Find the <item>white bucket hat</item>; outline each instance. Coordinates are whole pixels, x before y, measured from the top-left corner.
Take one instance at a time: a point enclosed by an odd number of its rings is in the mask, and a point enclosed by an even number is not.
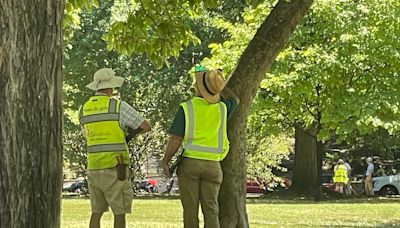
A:
[[[115,72],[112,69],[108,68],[102,68],[95,73],[93,82],[92,82],[86,86],[88,88],[95,91],[102,89],[112,88],[121,87],[124,81],[124,77],[115,76]]]

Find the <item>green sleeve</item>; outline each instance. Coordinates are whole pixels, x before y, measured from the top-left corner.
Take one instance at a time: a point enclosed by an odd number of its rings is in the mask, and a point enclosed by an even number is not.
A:
[[[231,97],[233,98],[230,98],[226,100],[222,98],[221,97],[221,101],[225,103],[227,107],[227,116],[228,120],[231,118],[236,111],[238,106],[236,102],[235,98]]]
[[[180,106],[175,116],[172,124],[169,130],[169,133],[177,136],[184,137],[185,129],[185,117],[183,108]]]

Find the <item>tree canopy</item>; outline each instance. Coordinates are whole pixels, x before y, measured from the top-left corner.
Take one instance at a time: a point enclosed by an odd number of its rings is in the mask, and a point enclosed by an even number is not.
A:
[[[306,127],[316,123],[319,127],[318,139],[324,142],[340,141],[355,142],[358,137],[372,133],[380,129],[385,129],[390,134],[395,134],[398,130],[398,78],[398,42],[395,38],[399,32],[399,26],[396,21],[399,5],[397,1],[336,1],[316,1],[310,12],[291,38],[278,58],[270,73],[266,74],[252,107],[249,125],[250,141],[259,138],[259,131],[264,138],[273,135],[293,135],[293,126]],[[198,60],[208,68],[222,67],[227,76],[233,72],[240,57],[261,24],[276,4],[272,1],[249,1],[245,3],[241,1],[161,1],[116,1],[108,6],[100,6],[108,10],[108,18],[98,29],[103,31],[95,36],[93,42],[101,42],[101,49],[92,53],[98,57],[98,62],[111,56],[98,55],[102,52],[114,54],[113,62],[103,64],[117,68],[123,74],[128,75],[128,86],[122,89],[122,96],[132,101],[166,129],[177,105],[189,89],[191,78],[187,73]],[[98,66],[80,67],[79,56],[83,55],[79,47],[74,47],[78,52],[75,71],[80,73],[70,78],[90,80],[91,71]],[[84,4],[71,3],[71,7],[98,6],[96,2],[88,1]],[[136,54],[129,58],[107,50],[105,46],[127,55]],[[175,98],[165,100],[165,94],[176,94]],[[77,44],[86,38],[77,36]],[[69,88],[80,83],[68,83]],[[156,107],[162,107],[165,112],[158,111]],[[86,55],[89,62],[94,58]],[[129,94],[132,90],[136,91],[136,95]],[[168,68],[160,68],[164,63]],[[144,58],[139,54],[146,54]]]

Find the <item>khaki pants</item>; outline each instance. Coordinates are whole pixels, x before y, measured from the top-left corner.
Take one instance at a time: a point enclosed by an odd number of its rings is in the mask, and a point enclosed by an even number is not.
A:
[[[114,168],[98,170],[90,170],[87,172],[90,197],[92,212],[95,213],[102,213],[107,211],[110,206],[114,215],[120,214],[131,213],[132,200],[133,196],[133,192],[129,178],[123,181],[118,180],[117,175],[117,171],[115,167]]]
[[[220,166],[220,162],[188,158],[183,158],[183,159],[178,169],[178,176],[180,196],[183,209],[184,228],[198,228],[199,226],[198,212],[199,208],[199,201],[201,206],[204,217],[204,228],[219,228],[219,214],[218,195],[223,176],[222,171]]]
[[[372,180],[372,176],[366,176],[365,183],[365,191],[366,195],[374,195],[373,186]]]

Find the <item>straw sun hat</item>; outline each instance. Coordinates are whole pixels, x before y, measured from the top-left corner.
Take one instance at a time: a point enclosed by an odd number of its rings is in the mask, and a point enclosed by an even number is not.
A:
[[[124,81],[124,77],[115,76],[115,72],[112,69],[108,68],[102,68],[95,73],[93,82],[92,82],[86,86],[88,88],[95,91],[102,89],[112,88],[121,87]]]
[[[225,85],[225,81],[220,70],[212,70],[208,71],[204,71],[196,72],[195,74],[196,84],[199,91],[203,98],[209,102],[210,103],[216,103],[220,101],[220,92],[224,89]]]

